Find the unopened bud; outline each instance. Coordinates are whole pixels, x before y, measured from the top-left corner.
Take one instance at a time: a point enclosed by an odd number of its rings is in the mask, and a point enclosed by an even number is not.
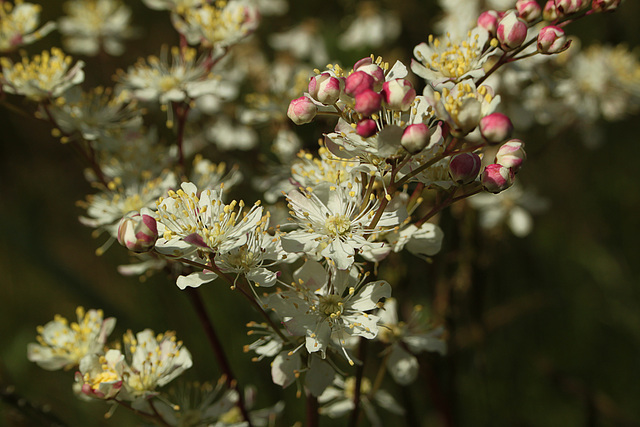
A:
[[[369,137],[373,135],[377,132],[377,125],[375,121],[367,118],[359,121],[356,126],[356,133],[360,136],[364,138]]]
[[[453,181],[460,185],[468,184],[476,179],[480,171],[481,165],[481,159],[476,153],[463,153],[455,156],[450,160],[449,167],[449,173]]]
[[[379,93],[369,89],[359,92],[355,97],[355,103],[354,110],[366,117],[380,110],[381,107],[382,97]]]
[[[488,115],[481,119],[479,124],[480,132],[484,139],[490,144],[498,144],[503,142],[510,138],[513,132],[513,125],[509,117],[504,114],[496,112]]]
[[[534,0],[518,0],[516,3],[516,9],[519,17],[529,23],[530,23],[536,20],[540,17],[542,13],[542,9],[538,3]]]
[[[620,4],[622,0],[593,0],[592,5],[592,9],[596,12],[603,12],[612,11],[616,9]]]
[[[402,146],[410,153],[415,154],[421,151],[426,147],[430,140],[430,135],[429,128],[423,123],[408,125],[403,133],[400,141]]]
[[[501,165],[512,169],[515,174],[518,171],[526,158],[526,154],[524,150],[524,143],[518,139],[513,139],[508,141],[499,148],[495,158],[495,162]]]
[[[577,12],[584,6],[585,2],[582,0],[555,0],[556,9],[560,15],[567,15],[572,14]]]
[[[571,41],[567,41],[567,39],[563,29],[557,26],[548,26],[541,29],[537,41],[537,48],[540,53],[545,54],[557,54],[569,48]]]
[[[363,71],[356,71],[351,74],[346,78],[345,83],[345,92],[347,95],[355,97],[356,95],[365,90],[372,90],[375,83],[373,77]]]
[[[503,50],[512,50],[518,48],[525,41],[527,34],[527,25],[525,21],[517,17],[515,11],[510,11],[501,19],[498,25],[496,34],[497,38],[500,43]]]
[[[489,10],[489,11],[482,12],[478,18],[477,23],[478,26],[487,30],[490,34],[495,36],[497,30],[498,24],[500,18],[498,12],[494,10]]]
[[[118,242],[131,251],[140,253],[149,251],[153,248],[158,237],[156,220],[151,215],[132,212],[123,217],[119,222],[117,238]]]
[[[323,73],[314,77],[309,81],[308,92],[313,98],[326,105],[332,105],[339,99],[341,91],[342,81],[328,73]]]
[[[383,84],[383,88],[381,94],[387,107],[394,110],[407,111],[411,106],[416,96],[416,92],[412,85],[408,80],[402,79],[393,79],[395,80],[388,81]]]
[[[555,0],[548,0],[543,9],[543,19],[547,21],[553,21],[557,19],[558,19],[559,15],[555,2]]]
[[[484,189],[489,192],[494,193],[498,193],[508,188],[513,184],[515,177],[513,170],[500,164],[491,164],[486,166],[482,174],[481,181]]]
[[[353,71],[360,71],[364,72],[373,77],[375,86],[378,86],[378,90],[382,84],[385,80],[384,76],[384,72],[381,67],[374,63],[370,57],[367,57],[360,60],[354,64]]]
[[[317,107],[307,96],[302,96],[302,97],[292,100],[288,108],[287,115],[295,124],[299,125],[311,122],[315,117],[317,113]]]

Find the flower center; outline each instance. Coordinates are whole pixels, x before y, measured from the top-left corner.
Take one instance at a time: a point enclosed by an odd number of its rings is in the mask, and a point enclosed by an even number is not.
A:
[[[347,216],[338,214],[333,216],[328,217],[325,222],[325,229],[333,236],[340,236],[345,234],[350,231],[351,225],[351,221]]]
[[[330,295],[326,296],[320,296],[319,299],[318,310],[319,308],[320,313],[325,315],[328,317],[336,317],[340,315],[342,311],[343,305],[342,298],[338,295]]]

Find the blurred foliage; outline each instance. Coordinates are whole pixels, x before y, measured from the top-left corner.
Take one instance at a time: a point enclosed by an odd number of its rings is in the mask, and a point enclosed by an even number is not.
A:
[[[448,406],[457,426],[640,426],[640,252],[637,248],[640,231],[640,182],[635,175],[639,117],[606,126],[607,143],[590,151],[571,133],[549,139],[543,128],[526,137],[529,159],[518,178],[552,201],[550,211],[536,217],[534,232],[525,238],[476,235],[473,213],[457,207],[441,216],[447,244],[433,262],[394,259],[379,273],[400,284],[394,290],[402,301],[404,287],[423,290],[421,295],[411,294],[411,301],[424,304],[437,317],[441,303],[452,309],[446,316],[451,352],[447,357],[423,357],[426,367],[417,383],[406,392],[388,382],[389,390],[412,405],[414,420],[425,425],[441,425],[437,407]],[[115,247],[99,258],[93,252],[102,242],[76,221],[82,211],[74,204],[92,190],[82,177],[81,162],[70,149],[51,137],[48,125],[4,108],[0,118],[0,236],[0,383],[37,406],[45,405],[68,426],[140,425],[140,420],[120,407],[109,421],[103,418],[107,408],[102,402],[81,403],[72,395],[72,372],[46,372],[26,359],[26,345],[35,339],[37,325],[45,324],[57,313],[72,319],[76,305],[100,309],[119,320],[113,338],[129,329],[175,330],[194,355],[194,366],[183,379],[216,380],[219,373],[189,302],[173,284],[159,277],[144,282],[118,275],[114,266],[128,261],[125,252]],[[261,391],[260,404],[273,404],[277,395],[294,402],[295,386],[284,391],[270,383],[268,362],[251,363],[241,347],[248,342],[243,325],[254,318],[252,311],[221,283],[213,283],[201,289],[212,317],[222,335],[241,384],[254,383]],[[165,13],[148,10],[139,2],[131,2],[136,24],[145,30],[145,37],[129,44],[128,54],[105,63],[103,58],[86,58],[88,86],[105,80],[115,69],[133,63],[135,58],[157,52],[159,44],[178,42]],[[640,14],[640,2],[628,0],[618,13],[588,18],[571,28],[588,44],[592,40],[640,45],[637,18]],[[437,15],[435,2],[405,1],[382,1],[386,7],[398,10],[404,25],[401,39],[385,58],[409,61],[413,45],[425,40]],[[358,1],[327,1],[314,5],[313,13],[330,42],[344,22],[339,12],[353,13]],[[19,426],[38,425],[19,400],[0,405],[0,425]],[[288,28],[309,13],[309,3],[292,1],[289,15],[266,19],[262,32]],[[43,2],[43,22],[61,14],[61,1]],[[286,408],[286,426],[303,417],[304,401]],[[60,41],[55,32],[28,49],[33,52]],[[369,52],[354,52],[337,58],[346,65]],[[305,130],[315,139],[321,133]],[[333,424],[324,418],[321,425]]]

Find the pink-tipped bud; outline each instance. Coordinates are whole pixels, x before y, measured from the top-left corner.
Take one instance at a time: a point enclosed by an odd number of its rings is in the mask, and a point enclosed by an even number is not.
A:
[[[543,19],[547,21],[553,21],[557,19],[558,19],[559,15],[555,2],[555,0],[548,0],[543,9]]]
[[[513,125],[509,117],[504,114],[496,112],[488,115],[482,118],[479,125],[481,136],[490,144],[498,144],[503,142],[510,138],[513,132]]]
[[[507,51],[515,49],[522,45],[526,38],[527,34],[527,25],[525,21],[517,17],[515,11],[509,11],[499,22],[496,34],[498,40],[503,50]]]
[[[382,97],[379,93],[369,89],[359,92],[355,97],[355,103],[354,110],[364,116],[367,117],[376,112],[380,110],[382,101]]]
[[[369,137],[373,135],[377,132],[377,125],[375,121],[371,119],[363,119],[358,122],[356,126],[356,133],[360,136],[364,138]]]
[[[388,108],[403,111],[407,111],[411,106],[416,96],[416,92],[412,85],[408,80],[402,79],[393,79],[395,80],[388,81],[383,84],[383,88],[381,93],[384,102]]]
[[[498,12],[494,10],[490,10],[484,12],[479,15],[477,22],[478,26],[488,31],[491,35],[495,35],[497,30],[498,24],[500,17]]]
[[[567,15],[575,13],[579,11],[586,3],[582,0],[555,0],[556,9],[560,15]]]
[[[622,0],[593,0],[592,5],[592,9],[596,12],[603,12],[612,11],[616,9],[620,4]]]
[[[505,167],[511,168],[515,174],[518,171],[526,158],[526,154],[524,150],[524,143],[518,139],[512,139],[501,146],[498,151],[495,158],[495,162]]]
[[[476,153],[463,153],[455,156],[450,160],[449,167],[449,173],[453,181],[460,185],[468,184],[476,179],[480,171],[481,165],[481,159]]]
[[[302,97],[292,100],[288,108],[287,115],[295,124],[299,125],[311,122],[315,117],[317,113],[317,107],[307,96],[302,96]]]
[[[568,41],[563,29],[557,26],[548,26],[541,29],[537,41],[537,48],[539,53],[546,54],[557,54],[569,48],[571,41]]]
[[[407,126],[404,131],[401,138],[401,144],[409,153],[414,154],[418,153],[426,147],[430,140],[431,136],[427,125],[420,123]]]
[[[368,74],[363,71],[356,71],[348,76],[345,81],[345,92],[347,95],[355,97],[356,95],[365,90],[372,90],[375,82],[373,78]]]
[[[540,17],[542,13],[542,9],[538,3],[534,0],[518,0],[516,3],[516,8],[518,15],[518,17],[524,20],[528,23],[530,23],[536,20]]]
[[[360,60],[354,64],[353,71],[361,71],[366,73],[371,76],[374,80],[374,84],[379,88],[385,80],[384,72],[369,56]]]
[[[498,193],[510,187],[513,183],[515,178],[515,174],[513,170],[500,164],[491,164],[486,166],[482,174],[481,181],[484,189],[489,192],[494,193]]]
[[[156,219],[147,214],[143,214],[136,212],[131,212],[123,217],[120,221],[118,228],[117,241],[131,251],[140,253],[149,251],[153,248],[158,237]]]
[[[309,81],[308,91],[311,96],[318,101],[326,105],[332,105],[339,99],[342,87],[342,81],[328,73],[323,73],[314,77]]]

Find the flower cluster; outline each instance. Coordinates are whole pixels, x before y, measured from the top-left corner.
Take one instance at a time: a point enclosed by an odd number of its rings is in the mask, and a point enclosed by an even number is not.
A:
[[[425,352],[447,355],[444,314],[429,320],[419,301],[402,302],[413,290],[396,267],[414,256],[433,263],[449,238],[439,218],[452,205],[479,209],[477,226],[494,230],[505,221],[519,237],[531,231],[531,218],[524,208],[543,210],[542,199],[527,198],[515,180],[527,157],[519,131],[523,111],[552,114],[559,112],[588,120],[617,118],[638,105],[640,74],[637,59],[623,49],[588,48],[578,53],[565,31],[568,24],[585,16],[618,8],[619,0],[548,0],[543,8],[536,1],[522,0],[481,12],[479,1],[442,2],[445,15],[439,27],[442,31],[411,47],[412,60],[389,62],[374,54],[343,66],[340,61],[325,66],[333,45],[324,41],[322,24],[316,19],[298,20],[287,30],[262,34],[261,20],[287,11],[287,2],[280,0],[143,0],[147,7],[166,12],[181,41],[115,72],[113,87],[82,88],[85,62],[75,61],[57,47],[20,59],[0,58],[2,91],[32,101],[36,117],[50,123],[53,134],[87,161],[85,176],[95,191],[77,205],[85,210],[79,221],[109,238],[96,252],[100,255],[116,240],[129,251],[133,261],[118,271],[145,277],[162,272],[192,301],[223,374],[218,386],[192,386],[199,399],[176,397],[177,406],[159,390],[192,366],[191,354],[172,330],[158,335],[150,329],[125,333],[121,344],[106,343],[116,323],[98,310],[77,310],[78,321],[71,324],[59,315],[39,330],[38,342],[28,345],[28,358],[46,369],[76,369],[76,392],[129,407],[159,425],[270,425],[283,406],[280,402],[265,410],[253,410],[253,388],[238,383],[216,331],[207,315],[200,286],[222,282],[243,296],[263,320],[247,324],[254,340],[243,348],[257,361],[269,360],[271,381],[284,388],[295,383],[317,413],[336,418],[363,408],[373,425],[383,425],[375,405],[400,415],[404,408],[383,388],[385,373],[401,387],[415,383]],[[68,1],[58,25],[66,51],[83,55],[121,55],[139,31],[131,26],[132,7],[119,0]],[[344,51],[384,46],[401,34],[400,16],[363,1],[345,32],[332,40]],[[36,30],[39,7],[19,1],[0,5],[0,52],[10,52],[47,34],[54,23]],[[543,69],[565,70],[550,89],[531,77]],[[306,144],[301,134],[324,127],[318,145]],[[370,362],[380,366],[374,382],[367,378]],[[552,97],[559,105],[552,110],[543,103]],[[548,98],[534,93],[554,89]],[[299,134],[296,125],[309,125]]]

